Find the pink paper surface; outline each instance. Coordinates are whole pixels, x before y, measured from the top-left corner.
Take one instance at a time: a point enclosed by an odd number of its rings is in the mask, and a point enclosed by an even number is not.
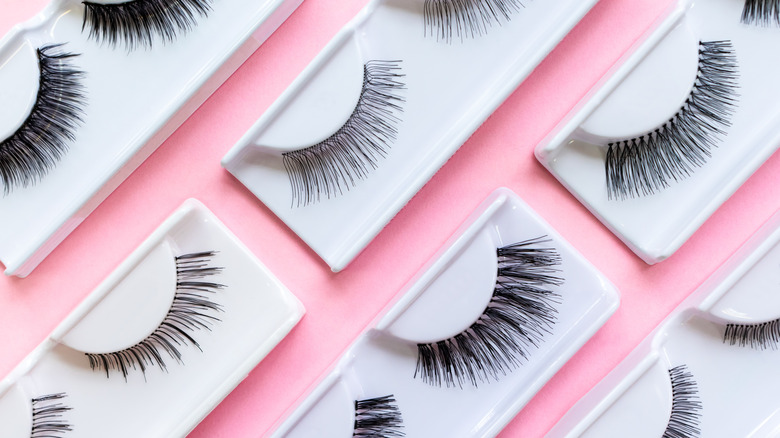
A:
[[[580,205],[533,157],[533,148],[666,7],[671,0],[602,0],[558,47],[393,220],[346,270],[336,275],[282,223],[219,165],[219,160],[335,34],[368,0],[308,0],[221,88],[26,279],[0,277],[0,378],[8,374],[29,352],[187,197],[200,198],[301,300],[309,311],[300,324],[192,433],[190,437],[256,437],[266,432],[317,379],[489,193],[501,185],[513,189],[608,277],[621,290],[622,306],[600,332],[548,383],[500,436],[542,437],[569,408],[633,349],[677,304],[685,298],[780,207],[780,157],[774,155],[671,259],[648,267]],[[0,23],[0,34],[6,33],[14,23],[26,20],[46,5],[47,0],[4,0]]]

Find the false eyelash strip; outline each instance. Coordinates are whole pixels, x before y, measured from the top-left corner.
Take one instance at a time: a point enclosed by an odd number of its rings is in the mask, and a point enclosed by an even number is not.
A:
[[[405,88],[405,84],[400,80],[406,75],[399,73],[401,61],[374,61],[365,63],[363,84],[359,100],[353,112],[345,124],[334,134],[325,140],[313,146],[301,150],[283,153],[283,163],[291,183],[292,197],[292,204],[301,207],[317,202],[324,196],[329,197],[339,195],[356,185],[356,180],[366,179],[371,169],[376,169],[379,159],[386,157],[390,144],[397,138],[397,124],[401,121],[395,113],[404,111],[401,105],[406,100],[399,95],[398,91]]]
[[[61,51],[62,44],[45,45],[37,50],[39,69],[39,88],[35,102],[29,115],[16,132],[0,143],[0,175],[6,196],[14,187],[27,187],[42,179],[56,164],[67,150],[69,142],[75,140],[75,131],[82,121],[86,99],[83,86],[81,82],[85,74],[71,64],[71,60],[79,55]]]
[[[403,422],[399,408],[393,395],[390,395],[381,397],[363,400],[355,400],[355,417],[353,437],[364,438],[381,438],[404,437],[405,433],[401,430],[403,427]]]
[[[517,12],[525,5],[519,0],[425,0],[423,13],[425,26],[425,35],[434,35],[440,40],[450,42],[454,35],[462,40],[469,37],[473,38],[487,33],[489,27],[510,21],[512,14]]]
[[[742,13],[741,20],[742,24],[765,26],[780,26],[780,0],[745,0],[745,4]]]
[[[464,382],[469,382],[476,387],[478,382],[488,382],[495,379],[520,365],[521,359],[528,359],[529,349],[538,346],[557,320],[556,304],[560,304],[560,296],[548,288],[563,285],[564,279],[557,275],[562,258],[554,248],[539,246],[550,241],[545,235],[497,249],[498,265],[497,279],[492,299],[481,316],[468,329],[450,339],[428,344],[418,344],[418,358],[414,378],[419,374],[423,381],[433,386],[462,387]]]
[[[684,364],[668,370],[671,379],[672,393],[672,408],[670,418],[666,429],[662,438],[692,438],[700,436],[700,421],[702,406],[698,396],[698,387],[692,375]]]
[[[31,438],[56,438],[64,436],[65,433],[73,430],[71,425],[62,419],[63,414],[73,409],[60,402],[67,395],[63,393],[59,393],[32,399],[32,419]]]
[[[89,38],[114,47],[122,43],[129,51],[141,46],[152,48],[155,37],[159,36],[165,44],[173,42],[179,34],[191,31],[197,24],[198,17],[206,17],[211,10],[212,0],[133,0],[122,3],[106,4],[83,1],[85,8],[82,27],[82,31],[89,27]]]
[[[210,313],[222,311],[222,306],[211,301],[208,295],[213,294],[226,286],[217,283],[202,281],[206,278],[219,274],[224,268],[210,266],[210,261],[216,252],[199,252],[176,257],[177,275],[176,292],[170,309],[163,321],[155,331],[139,344],[118,352],[94,354],[84,353],[88,356],[90,367],[94,370],[104,370],[108,378],[111,371],[120,371],[126,380],[131,369],[140,369],[145,376],[146,369],[155,365],[167,373],[167,367],[162,352],[182,365],[182,357],[179,347],[191,345],[202,351],[201,347],[193,337],[194,331],[204,329],[211,331],[211,325],[221,320]]]
[[[711,155],[710,151],[726,133],[725,129],[731,125],[730,119],[736,109],[738,81],[738,66],[735,52],[730,41],[700,42],[698,74],[691,93],[679,111],[668,121],[656,130],[641,137],[609,143],[605,163],[607,190],[609,199],[624,199],[653,194],[669,186],[671,180],[678,181],[690,175],[694,168],[702,166]]]
[[[759,324],[748,325],[734,324],[727,324],[724,336],[723,342],[733,346],[738,345],[741,347],[747,347],[764,350],[765,348],[777,349],[780,338],[780,319]]]

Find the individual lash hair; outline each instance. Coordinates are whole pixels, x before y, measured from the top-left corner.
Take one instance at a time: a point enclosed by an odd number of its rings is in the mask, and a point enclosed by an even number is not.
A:
[[[401,430],[403,427],[403,422],[400,410],[393,395],[355,401],[355,417],[353,437],[364,438],[385,438],[404,437],[405,433]]]
[[[524,7],[523,3],[519,0],[425,0],[423,8],[423,14],[425,26],[425,35],[436,36],[437,40],[449,42],[455,37],[462,39],[478,37],[487,33],[488,29],[495,24],[500,25],[511,20],[512,15]]]
[[[731,118],[737,106],[738,68],[736,54],[730,41],[699,42],[699,59],[697,76],[691,92],[679,111],[665,123],[654,131],[645,135],[627,140],[609,142],[605,162],[607,191],[609,199],[625,199],[650,195],[669,187],[671,180],[678,181],[691,175],[695,168],[702,167],[711,156],[711,149],[717,146],[731,124]]]
[[[220,273],[224,268],[210,266],[211,259],[216,253],[212,251],[187,254],[175,257],[177,279],[176,290],[171,307],[161,324],[145,339],[136,345],[120,351],[109,353],[85,353],[93,370],[103,370],[108,378],[113,370],[120,372],[126,380],[131,370],[139,369],[145,375],[147,368],[157,366],[164,372],[168,372],[165,355],[179,363],[183,364],[180,348],[191,345],[202,351],[200,346],[194,337],[194,332],[204,329],[210,331],[213,323],[221,321],[213,313],[222,311],[222,306],[212,301],[209,297],[222,289],[224,285],[205,280]]]
[[[64,414],[73,409],[60,402],[66,395],[64,392],[31,399],[32,401],[32,417],[31,438],[58,438],[73,430],[72,426],[62,418]]]
[[[414,377],[420,376],[424,382],[434,386],[462,387],[465,382],[477,387],[480,382],[494,381],[517,367],[529,357],[530,349],[538,347],[557,321],[557,305],[561,303],[561,296],[552,291],[551,287],[563,285],[564,281],[558,274],[561,257],[555,248],[543,245],[551,241],[545,235],[497,249],[498,266],[496,283],[492,298],[481,316],[467,329],[454,337],[433,343],[417,344],[418,358]]]
[[[748,347],[763,350],[769,348],[776,350],[780,341],[780,319],[757,324],[727,324],[724,334],[723,342],[733,346]]]
[[[765,27],[774,26],[780,26],[780,0],[745,0],[745,4],[742,12],[741,21],[743,24],[763,26]]]
[[[82,121],[86,99],[82,80],[86,74],[74,66],[71,60],[79,55],[62,51],[63,44],[49,44],[36,49],[39,68],[39,87],[37,96],[29,115],[18,129],[8,138],[0,142],[0,175],[6,196],[16,187],[27,187],[39,181],[57,164],[68,149],[68,143],[75,140],[75,131]]]
[[[669,370],[669,375],[671,379],[672,395],[672,408],[669,421],[667,427],[662,436],[664,438],[694,438],[700,436],[700,422],[702,405],[698,395],[698,387],[692,375],[686,365],[680,365]]]
[[[320,201],[321,197],[332,198],[355,186],[357,181],[367,178],[371,170],[376,169],[380,159],[386,157],[391,144],[397,137],[400,120],[396,113],[403,111],[402,105],[405,101],[398,91],[405,88],[399,60],[375,60],[365,63],[362,90],[355,108],[347,121],[338,131],[318,144],[299,150],[283,153],[283,163],[291,184],[293,206],[301,207]]]
[[[207,16],[210,11],[213,0],[132,0],[121,3],[105,4],[83,1],[85,9],[82,27],[82,31],[89,27],[89,38],[114,47],[123,43],[129,51],[141,46],[152,49],[155,38],[159,37],[163,43],[171,43],[181,34],[191,31],[197,24],[198,18]]]

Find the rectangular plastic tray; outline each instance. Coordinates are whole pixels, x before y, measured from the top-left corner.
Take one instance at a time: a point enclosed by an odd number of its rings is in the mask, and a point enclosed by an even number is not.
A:
[[[87,97],[84,121],[76,130],[76,140],[69,145],[69,151],[41,181],[27,188],[17,188],[0,199],[0,257],[8,275],[26,276],[221,85],[300,4],[303,0],[215,0],[207,18],[201,17],[193,29],[167,45],[157,40],[151,49],[139,48],[130,52],[121,44],[114,48],[87,38],[88,31],[82,32],[83,5],[79,2],[54,0],[45,10],[25,24],[17,26],[0,41],[0,87],[19,87],[33,79],[9,68],[13,64],[35,63],[35,49],[48,44],[64,44],[60,51],[81,54],[71,62],[87,74],[83,81]]]
[[[619,305],[618,293],[606,279],[510,190],[500,188],[483,203],[404,289],[397,300],[348,349],[330,372],[271,436],[278,437],[349,437],[353,432],[356,401],[392,395],[403,418],[403,431],[408,437],[439,436],[487,437],[496,435],[564,364],[606,321]],[[539,337],[523,346],[525,357],[518,353],[516,366],[507,365],[495,373],[475,371],[473,383],[464,372],[462,381],[426,380],[416,365],[419,345],[448,342],[453,349],[467,344],[466,337],[478,338],[474,326],[481,325],[497,330],[500,324],[487,321],[488,309],[503,309],[493,294],[508,279],[496,269],[506,269],[505,260],[497,255],[497,248],[532,240],[530,256],[514,268],[521,278],[512,293],[519,297],[529,293],[520,316],[514,319],[528,333],[539,328]],[[560,264],[552,265],[554,272],[539,270],[546,262],[531,256],[535,250],[535,256],[548,257],[551,251],[560,256]],[[553,293],[552,311],[534,305],[543,301],[539,288]],[[533,314],[553,315],[554,322],[549,326],[532,324]],[[506,335],[521,345],[522,331],[504,327]],[[564,280],[553,287],[536,275],[552,275]],[[498,370],[500,361],[498,353],[489,364],[482,362],[483,370]],[[484,351],[506,351],[497,346]]]
[[[549,433],[547,437],[657,437],[663,434],[675,410],[677,420],[687,418],[691,427],[685,436],[752,437],[777,436],[780,425],[778,394],[780,385],[775,377],[780,361],[777,332],[780,304],[777,292],[780,279],[780,214],[776,214],[734,255],[663,321],[635,350],[571,409]],[[680,366],[690,375],[686,380],[696,385],[694,391],[674,397],[670,370]],[[699,408],[692,408],[685,400],[699,403]],[[673,409],[675,399],[680,400]]]
[[[303,306],[273,275],[215,216],[198,201],[188,200],[167,220],[56,328],[46,340],[0,383],[0,422],[3,436],[29,436],[33,399],[56,394],[67,394],[60,402],[71,408],[56,420],[69,424],[77,437],[183,437],[199,423],[287,334],[303,316]],[[118,367],[92,369],[87,353],[144,352],[138,345],[157,345],[159,359],[139,360],[124,372]],[[203,326],[181,331],[186,335],[177,336],[162,323],[184,325],[183,314],[194,309],[205,316]],[[204,299],[218,305],[219,309],[194,308],[192,302]],[[177,359],[162,347],[165,338],[174,345],[182,357]],[[181,257],[204,252],[213,254],[201,257]]]
[[[773,73],[780,67],[780,59],[768,55],[780,42],[780,31],[775,28],[740,23],[744,2],[720,0],[680,0],[674,4],[592,89],[536,148],[536,157],[568,190],[629,247],[647,263],[652,264],[668,258],[709,218],[780,145],[780,88]],[[737,87],[733,94],[735,105],[727,124],[718,126],[724,133],[714,135],[714,144],[700,166],[690,165],[690,175],[675,180],[667,175],[668,186],[649,195],[609,198],[605,173],[607,144],[621,139],[642,137],[669,122],[681,108],[697,82],[697,47],[699,42],[728,42],[736,60]],[[724,85],[723,78],[718,78],[718,85]]]
[[[345,268],[528,75],[593,6],[597,0],[529,1],[510,15],[511,20],[491,24],[483,34],[461,38],[436,38],[426,26],[422,0],[374,0],[367,5],[329,44],[223,159],[223,165],[321,257],[335,272]],[[282,154],[316,145],[339,133],[352,117],[364,87],[364,66],[377,61],[394,64],[405,88],[393,91],[403,102],[396,102],[401,108],[392,117],[398,117],[396,138],[385,146],[386,156],[365,167],[365,178],[348,177],[332,192],[321,192],[319,201],[299,203],[306,196],[293,195]]]

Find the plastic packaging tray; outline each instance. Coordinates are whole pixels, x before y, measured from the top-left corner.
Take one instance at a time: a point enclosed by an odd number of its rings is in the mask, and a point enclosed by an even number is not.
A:
[[[594,4],[596,0],[527,1],[506,20],[495,22],[481,35],[448,38],[436,37],[437,28],[426,28],[423,0],[375,0],[368,4],[331,42],[223,159],[223,165],[301,238],[335,271],[341,270],[355,258],[394,216],[542,60]],[[363,179],[346,177],[337,190],[321,193],[319,201],[299,203],[303,197],[293,198],[293,190],[283,162],[283,154],[302,150],[320,143],[339,133],[360,102],[364,83],[364,66],[375,61],[388,61],[397,66],[403,88],[392,92],[403,101],[393,101],[402,109],[393,111],[395,139],[387,142],[385,156],[366,166]]]
[[[496,435],[557,371],[603,324],[618,307],[619,297],[614,287],[510,190],[500,188],[486,200],[421,271],[406,286],[396,302],[352,344],[330,372],[271,436],[278,437],[351,436],[356,419],[355,402],[392,395],[401,414],[405,437],[462,436],[487,437]],[[542,331],[536,347],[525,345],[527,358],[492,375],[488,373],[472,381],[430,383],[416,373],[417,345],[454,339],[475,332],[474,325],[486,323],[484,317],[488,307],[497,308],[493,295],[499,280],[497,248],[534,239],[543,240],[533,245],[537,250],[552,248],[561,258],[555,274],[564,280],[557,287],[533,282],[531,264],[524,265],[518,270],[527,275],[526,281],[556,294],[554,323]],[[518,319],[533,319],[528,312]],[[375,436],[397,436],[386,432]]]
[[[647,263],[656,263],[672,255],[702,224],[780,145],[780,90],[773,72],[780,68],[780,60],[768,55],[780,42],[780,31],[774,26],[766,27],[740,23],[744,2],[727,0],[682,0],[675,3],[536,148],[536,157],[576,197],[613,232]],[[605,173],[606,145],[619,139],[631,139],[654,131],[675,116],[691,93],[697,76],[698,42],[730,41],[735,54],[738,74],[735,105],[729,126],[719,126],[725,134],[716,134],[710,157],[699,167],[692,165],[690,175],[676,181],[667,176],[669,186],[650,195],[609,198]]]
[[[760,437],[777,436],[780,430],[779,403],[776,395],[780,387],[775,377],[780,361],[777,332],[780,303],[776,291],[780,282],[780,214],[776,214],[747,243],[676,309],[619,365],[572,408],[549,433],[548,437],[657,437],[662,435],[670,420],[674,398],[669,370],[681,366],[691,375],[687,380],[695,384],[695,390],[687,395],[688,400],[699,403],[699,409],[679,402],[674,411],[677,419],[686,418],[691,427],[684,436],[721,437]],[[761,334],[768,335],[761,343],[757,341]],[[727,329],[736,335],[726,337]]]
[[[87,74],[83,81],[87,98],[83,123],[77,128],[75,141],[69,144],[69,150],[41,181],[26,188],[18,187],[0,199],[0,257],[8,275],[26,276],[134,170],[223,83],[296,8],[303,0],[224,1],[215,0],[207,18],[200,18],[193,29],[167,44],[156,39],[151,49],[141,47],[130,52],[122,43],[115,47],[88,39],[88,31],[82,32],[83,6],[80,1],[54,0],[46,9],[27,23],[17,26],[0,41],[0,94],[13,96],[0,108],[0,138],[4,139],[16,130],[28,113],[38,89],[36,49],[49,44],[64,44],[59,51],[80,54],[71,63]]]
[[[3,437],[29,437],[33,418],[31,400],[52,395],[67,394],[58,402],[72,409],[49,421],[67,424],[77,437],[184,437],[278,344],[303,316],[303,306],[210,211],[197,201],[189,200],[167,220],[81,304],[0,384],[0,421]],[[89,357],[84,354],[127,351],[161,333],[162,322],[175,323],[174,306],[179,308],[178,316],[192,308],[183,302],[195,295],[220,305],[218,310],[197,310],[212,317],[203,327],[184,331],[195,341],[171,337],[182,357],[177,360],[158,347],[167,371],[147,361],[145,372],[138,366],[128,369],[124,378],[121,369],[91,368]],[[208,261],[191,258],[176,262],[174,257],[201,252],[213,252]],[[201,268],[222,268],[205,273]],[[206,282],[222,286],[204,286]]]

